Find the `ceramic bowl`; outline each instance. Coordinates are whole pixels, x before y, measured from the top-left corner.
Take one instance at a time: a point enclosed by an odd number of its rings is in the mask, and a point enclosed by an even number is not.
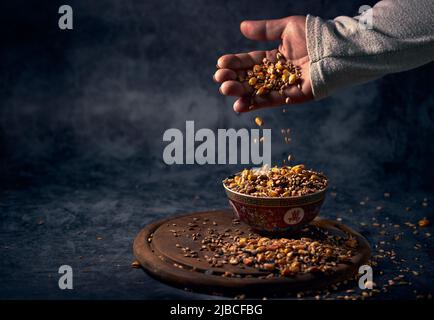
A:
[[[327,188],[321,190],[314,193],[302,196],[281,198],[267,197],[258,197],[239,193],[231,190],[223,183],[226,194],[237,218],[248,225],[255,231],[259,233],[283,233],[298,230],[314,219],[319,213],[324,200]]]

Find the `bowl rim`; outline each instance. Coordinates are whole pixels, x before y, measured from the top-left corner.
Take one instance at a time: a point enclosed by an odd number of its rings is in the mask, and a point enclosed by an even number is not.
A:
[[[264,200],[269,200],[271,199],[280,200],[280,201],[284,199],[289,200],[291,199],[298,200],[304,199],[318,195],[328,190],[328,186],[322,189],[315,192],[300,196],[282,197],[261,197],[249,195],[235,191],[231,189],[224,184],[224,181],[221,182],[226,190],[239,196],[251,199]]]
[[[270,199],[273,199],[281,201],[284,200],[290,201],[291,199],[295,201],[305,199],[307,199],[311,197],[314,197],[326,192],[328,189],[328,185],[324,188],[313,193],[311,193],[304,195],[299,196],[283,197],[261,197],[249,195],[235,191],[226,186],[224,182],[227,178],[234,176],[241,173],[241,171],[240,171],[223,179],[222,182],[224,189],[231,193],[232,193],[241,197],[244,197],[248,199],[255,199],[261,201],[259,200],[274,201]],[[328,181],[328,179],[324,174],[322,174],[327,179],[327,183]]]

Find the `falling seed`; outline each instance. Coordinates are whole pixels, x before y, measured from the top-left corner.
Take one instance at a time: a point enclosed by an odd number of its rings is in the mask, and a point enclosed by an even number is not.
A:
[[[259,117],[257,117],[255,118],[255,122],[258,126],[262,126],[263,124],[263,119]]]
[[[285,99],[285,103],[287,104],[291,104],[291,102],[292,102],[290,97],[288,97]]]
[[[139,261],[135,260],[131,263],[131,267],[133,268],[137,268],[135,269],[141,268],[141,265]]]

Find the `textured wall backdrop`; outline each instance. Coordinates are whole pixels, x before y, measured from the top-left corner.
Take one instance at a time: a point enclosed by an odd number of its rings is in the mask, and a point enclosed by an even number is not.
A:
[[[0,261],[0,297],[184,297],[185,293],[173,290],[129,269],[131,258],[131,241],[141,226],[156,218],[191,210],[223,207],[227,205],[219,181],[238,168],[231,166],[167,166],[162,162],[163,132],[172,127],[183,129],[186,120],[194,120],[197,128],[254,128],[254,116],[263,116],[267,128],[273,128],[273,160],[280,161],[290,152],[296,161],[324,171],[330,176],[331,184],[345,196],[341,202],[327,202],[324,215],[332,217],[345,211],[366,196],[380,197],[386,190],[398,195],[403,203],[431,195],[433,190],[434,128],[434,110],[431,75],[434,71],[433,64],[400,74],[387,76],[372,83],[348,89],[322,101],[288,108],[286,114],[279,108],[238,115],[231,110],[232,99],[220,96],[212,78],[217,59],[221,54],[273,47],[273,44],[255,43],[242,38],[238,25],[242,19],[276,18],[293,14],[313,14],[328,18],[340,15],[356,15],[360,5],[376,3],[364,0],[251,1],[152,0],[142,1],[114,1],[66,1],[74,8],[74,31],[61,31],[57,26],[59,1],[2,4],[0,36],[1,41],[0,60],[0,242],[3,257]],[[58,266],[68,262],[79,270],[76,290],[72,293],[59,292],[55,278]],[[292,143],[286,147],[280,136],[280,128],[292,128]],[[360,216],[347,216],[348,224],[356,223]],[[154,288],[152,292],[143,292],[143,283]],[[95,241],[97,235],[103,235],[104,241]],[[28,256],[34,257],[29,267]]]

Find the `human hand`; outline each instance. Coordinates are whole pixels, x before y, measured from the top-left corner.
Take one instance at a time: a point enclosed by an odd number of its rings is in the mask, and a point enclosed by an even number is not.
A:
[[[309,58],[307,50],[305,24],[306,18],[303,16],[291,16],[281,19],[253,21],[243,21],[240,26],[241,31],[245,37],[253,40],[264,41],[272,41],[282,39],[279,48],[269,51],[255,51],[247,53],[229,54],[223,56],[219,58],[217,63],[218,69],[214,75],[214,80],[221,84],[219,91],[224,95],[239,97],[234,103],[233,107],[235,112],[246,112],[260,108],[277,106],[285,104],[285,96],[290,98],[290,104],[302,103],[313,99],[310,75]],[[285,58],[301,68],[301,89],[297,86],[290,86],[284,90],[284,96],[275,91],[263,96],[252,96],[253,90],[247,83],[240,83],[237,79],[239,75],[243,75],[246,69],[250,69],[256,64],[261,64],[264,57],[275,63],[277,52],[280,52]]]

